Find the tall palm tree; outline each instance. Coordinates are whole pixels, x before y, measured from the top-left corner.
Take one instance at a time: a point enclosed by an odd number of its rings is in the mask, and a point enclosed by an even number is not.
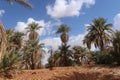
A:
[[[0,62],[1,60],[2,56],[5,52],[6,54],[6,46],[7,42],[6,37],[6,32],[3,25],[2,26],[2,21],[0,21],[0,30],[2,38],[1,36],[2,41],[1,39],[0,50]],[[15,2],[14,1],[26,7],[32,8],[32,5],[28,2],[25,0],[5,0],[11,3]]]
[[[61,40],[63,43],[67,43],[69,39],[68,31],[69,32],[70,31],[70,27],[66,26],[68,25],[63,24],[62,23],[56,32],[56,34],[62,33],[61,36]]]
[[[94,23],[90,24],[89,23],[89,27],[88,25],[87,28],[88,34],[86,35],[84,40],[83,41],[86,45],[87,43],[87,47],[90,48],[91,48],[91,44],[93,43],[95,47],[98,47],[102,52],[104,50],[105,46],[107,46],[110,42],[110,33],[112,33],[112,24],[106,24],[106,20],[103,18],[95,18],[92,22]]]
[[[39,24],[34,22],[31,23],[31,25],[30,23],[26,29],[27,29],[27,32],[29,32],[29,40],[37,40],[38,38],[38,32],[35,32],[38,30],[43,27],[39,26]]]
[[[16,2],[26,7],[31,8],[32,8],[32,5],[26,0],[5,0],[10,3]]]

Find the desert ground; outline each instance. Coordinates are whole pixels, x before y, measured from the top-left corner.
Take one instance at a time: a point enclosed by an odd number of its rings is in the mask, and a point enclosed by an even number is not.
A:
[[[67,67],[54,67],[53,70],[45,69],[29,70],[21,70],[19,71],[15,70],[10,72],[10,73],[12,76],[12,78],[10,79],[2,75],[4,74],[1,74],[0,76],[0,80],[120,80],[120,67],[107,66],[101,65],[103,66],[98,65],[100,66],[83,66]]]

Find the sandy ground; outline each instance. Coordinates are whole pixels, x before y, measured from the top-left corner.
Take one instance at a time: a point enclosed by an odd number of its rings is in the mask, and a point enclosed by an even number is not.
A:
[[[57,67],[52,70],[47,69],[31,70],[25,70],[17,71],[13,71],[12,74],[14,77],[15,78],[11,79],[6,78],[1,75],[0,76],[0,80],[120,80],[120,67],[113,67],[111,68],[103,66],[86,67],[83,66],[79,67],[75,66],[77,67]]]

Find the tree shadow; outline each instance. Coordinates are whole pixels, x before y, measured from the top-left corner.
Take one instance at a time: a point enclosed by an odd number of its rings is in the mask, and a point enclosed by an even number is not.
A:
[[[61,75],[55,77],[54,79],[50,79],[53,80],[120,80],[120,75],[118,76],[116,76],[112,74],[105,74],[105,75],[98,72],[74,72],[72,73],[71,73],[63,75],[59,76]]]
[[[73,73],[62,75],[64,76],[58,76],[60,77],[56,76],[54,80],[97,80],[99,77],[100,73],[96,72],[97,73],[92,73],[88,72],[84,73],[77,72],[73,72]]]

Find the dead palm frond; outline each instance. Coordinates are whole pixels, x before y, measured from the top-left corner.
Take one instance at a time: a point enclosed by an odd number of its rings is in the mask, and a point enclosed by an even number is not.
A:
[[[6,51],[6,46],[7,42],[6,37],[6,32],[3,26],[1,20],[0,23],[0,33],[2,37],[1,39],[0,50],[0,62],[3,55]]]
[[[29,8],[32,8],[32,5],[26,0],[5,0],[9,2],[9,3],[13,3],[14,1],[17,2],[17,3]]]

